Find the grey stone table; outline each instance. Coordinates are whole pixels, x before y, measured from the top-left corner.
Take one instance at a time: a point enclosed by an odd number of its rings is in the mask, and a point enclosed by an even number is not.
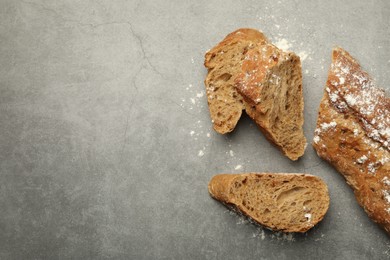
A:
[[[206,71],[203,66],[203,54],[228,33],[240,27],[260,28],[271,40],[300,54],[302,58],[305,102],[305,132],[309,142],[313,136],[317,110],[327,75],[332,47],[340,45],[356,57],[382,87],[388,87],[390,63],[390,1],[376,1],[218,1],[91,1],[1,0],[0,8],[0,259],[306,259],[384,259],[390,257],[390,241],[385,232],[372,222],[358,205],[350,188],[336,170],[317,157],[310,144],[303,158],[296,162],[291,162],[269,143],[245,115],[234,132],[224,137],[212,131],[203,84]],[[224,172],[230,173],[246,171],[306,172],[321,176],[329,185],[331,204],[329,211],[322,223],[304,235],[273,233],[253,225],[210,198],[207,191],[208,181],[214,174]]]

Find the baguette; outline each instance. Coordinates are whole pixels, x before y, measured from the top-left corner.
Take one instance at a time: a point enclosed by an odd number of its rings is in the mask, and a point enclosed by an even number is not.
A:
[[[208,187],[210,195],[217,200],[229,206],[231,206],[256,222],[274,231],[293,232],[306,232],[323,219],[329,207],[329,196],[326,184],[319,178],[311,175],[297,174],[254,173],[246,173],[244,174],[222,174],[214,176],[209,183]]]
[[[370,218],[384,228],[390,234],[390,155],[389,151],[390,133],[390,100],[385,94],[384,90],[377,87],[369,75],[364,71],[356,60],[347,52],[340,48],[334,48],[332,56],[332,62],[329,72],[325,92],[320,105],[315,135],[312,143],[319,156],[333,165],[345,178],[348,184],[352,187],[358,203],[362,206]]]

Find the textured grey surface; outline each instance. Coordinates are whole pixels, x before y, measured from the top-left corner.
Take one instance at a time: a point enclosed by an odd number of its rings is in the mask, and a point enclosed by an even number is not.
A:
[[[228,33],[240,27],[260,28],[275,42],[285,39],[293,46],[289,49],[309,55],[303,62],[305,106],[305,132],[308,140],[312,140],[318,106],[326,79],[332,46],[339,45],[351,52],[383,87],[388,87],[390,63],[390,1],[378,1],[208,1],[8,1],[0,0],[0,49],[0,259],[245,259],[382,259],[390,257],[390,242],[387,235],[371,221],[357,204],[351,190],[336,171],[317,157],[310,145],[301,161],[291,162],[270,145],[247,117],[243,117],[233,134],[222,136],[212,132],[203,85],[206,72],[203,66],[203,54]],[[305,235],[285,236],[264,231],[229,212],[221,205],[208,196],[207,182],[216,173],[242,171],[307,172],[320,176],[329,184],[332,205],[323,222]],[[198,156],[200,149],[205,155]]]

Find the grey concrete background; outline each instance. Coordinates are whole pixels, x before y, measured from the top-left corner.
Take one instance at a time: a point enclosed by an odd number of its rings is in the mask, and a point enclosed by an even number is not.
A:
[[[310,145],[299,162],[291,162],[269,143],[245,115],[233,134],[223,136],[216,134],[211,128],[203,82],[206,72],[203,66],[203,54],[228,33],[240,27],[260,28],[275,42],[285,39],[295,52],[308,55],[303,61],[305,106],[305,132],[308,140],[312,140],[318,106],[326,79],[332,46],[340,45],[357,58],[382,87],[388,87],[390,63],[390,1],[258,1],[53,1],[39,0],[14,1],[0,0],[0,259],[361,259],[384,259],[390,257],[390,242],[388,236],[370,220],[355,201],[352,191],[336,171],[317,157]],[[208,180],[216,173],[245,171],[306,172],[320,176],[329,184],[332,205],[323,222],[305,235],[284,235],[267,231],[253,225],[210,198],[207,191]]]

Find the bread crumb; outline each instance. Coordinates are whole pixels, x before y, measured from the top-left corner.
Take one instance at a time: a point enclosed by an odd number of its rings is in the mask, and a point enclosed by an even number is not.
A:
[[[229,153],[231,157],[234,157],[234,153],[233,150],[230,150]]]
[[[202,157],[204,155],[204,151],[203,150],[199,150],[198,155],[200,157]]]
[[[191,131],[190,134],[192,136],[196,133],[193,131]]]
[[[209,137],[210,137],[210,133],[207,133],[206,136]]]
[[[235,170],[238,170],[242,168],[242,165],[236,165],[235,168]]]
[[[192,104],[195,104],[196,102],[194,98],[190,98]]]
[[[306,68],[305,73],[306,74],[310,73],[309,72]]]

